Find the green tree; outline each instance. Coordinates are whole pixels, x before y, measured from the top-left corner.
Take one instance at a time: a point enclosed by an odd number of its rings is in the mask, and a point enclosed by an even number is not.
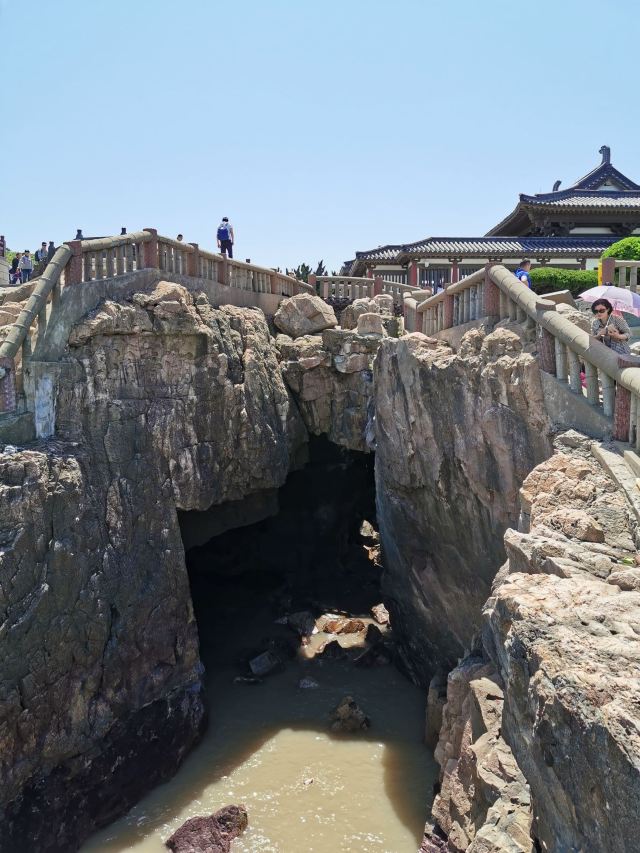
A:
[[[622,260],[640,260],[640,237],[631,236],[620,240],[614,243],[602,253],[602,258],[611,257]]]

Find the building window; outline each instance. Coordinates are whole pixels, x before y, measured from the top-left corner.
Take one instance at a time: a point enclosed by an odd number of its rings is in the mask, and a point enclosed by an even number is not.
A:
[[[444,285],[449,283],[451,279],[451,267],[440,267],[429,266],[429,267],[420,269],[420,287],[433,287],[437,285]]]

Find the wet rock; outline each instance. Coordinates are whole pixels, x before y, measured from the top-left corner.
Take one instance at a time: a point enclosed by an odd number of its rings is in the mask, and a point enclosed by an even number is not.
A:
[[[365,638],[366,642],[371,645],[376,645],[384,641],[384,635],[381,630],[377,626],[373,624],[369,624],[366,629]]]
[[[352,696],[346,696],[340,702],[332,711],[330,717],[330,727],[332,732],[350,733],[367,730],[372,725],[369,719],[355,701]]]
[[[254,675],[259,677],[263,677],[277,670],[281,665],[281,660],[272,651],[265,651],[249,661],[249,667]]]
[[[319,647],[315,657],[330,660],[341,660],[347,657],[347,652],[340,644],[338,640],[332,640]]]
[[[378,666],[385,666],[391,663],[392,658],[390,650],[382,644],[377,644],[359,653],[354,657],[353,661],[356,666],[368,668]]]
[[[278,329],[295,339],[301,336],[310,334],[337,326],[337,321],[334,309],[325,303],[320,297],[305,293],[283,300],[274,316],[274,322]]]
[[[439,735],[442,724],[443,710],[447,700],[447,678],[441,673],[437,673],[431,680],[428,691],[425,727],[425,743],[430,749],[435,749],[439,739]]]
[[[371,612],[374,618],[378,624],[384,625],[389,624],[390,619],[389,614],[384,604],[381,603],[371,608]]]
[[[311,612],[307,611],[301,611],[289,615],[287,618],[287,624],[301,636],[309,636],[317,632],[315,618]]]
[[[298,687],[302,689],[315,689],[319,687],[319,683],[312,678],[307,676],[301,679],[298,683]]]
[[[232,841],[244,832],[248,825],[248,818],[246,809],[243,805],[237,806],[232,805],[223,808],[208,817],[197,817],[187,820],[166,842],[166,846],[174,853],[230,853]]]
[[[319,630],[331,634],[350,634],[363,632],[367,629],[365,623],[359,619],[344,617],[336,617],[328,614],[319,618],[316,623]]]

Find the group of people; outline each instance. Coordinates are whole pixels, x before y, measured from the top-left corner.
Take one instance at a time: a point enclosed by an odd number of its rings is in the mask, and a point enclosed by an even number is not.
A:
[[[48,245],[44,240],[33,257],[28,249],[21,253],[17,253],[12,260],[9,272],[9,280],[10,284],[15,285],[28,282],[34,273],[34,269],[38,269],[42,270],[46,264],[51,258],[55,252],[55,247],[53,241],[50,241]]]
[[[614,315],[614,308],[611,302],[605,298],[598,298],[591,305],[591,310],[594,317],[591,328],[592,336],[619,354],[631,354],[629,340],[631,335],[630,328],[622,316]],[[530,271],[532,262],[528,259],[523,259],[515,272],[515,276],[531,289],[531,280]]]

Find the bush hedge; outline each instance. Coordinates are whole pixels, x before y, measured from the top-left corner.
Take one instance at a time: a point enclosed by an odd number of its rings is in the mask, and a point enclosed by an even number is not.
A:
[[[598,277],[597,270],[572,270],[545,266],[532,269],[530,273],[534,292],[541,294],[562,290],[569,290],[574,298],[582,292],[598,285]]]
[[[640,237],[635,237],[631,236],[620,240],[614,243],[607,249],[603,252],[602,257],[611,257],[622,260],[640,260]]]

